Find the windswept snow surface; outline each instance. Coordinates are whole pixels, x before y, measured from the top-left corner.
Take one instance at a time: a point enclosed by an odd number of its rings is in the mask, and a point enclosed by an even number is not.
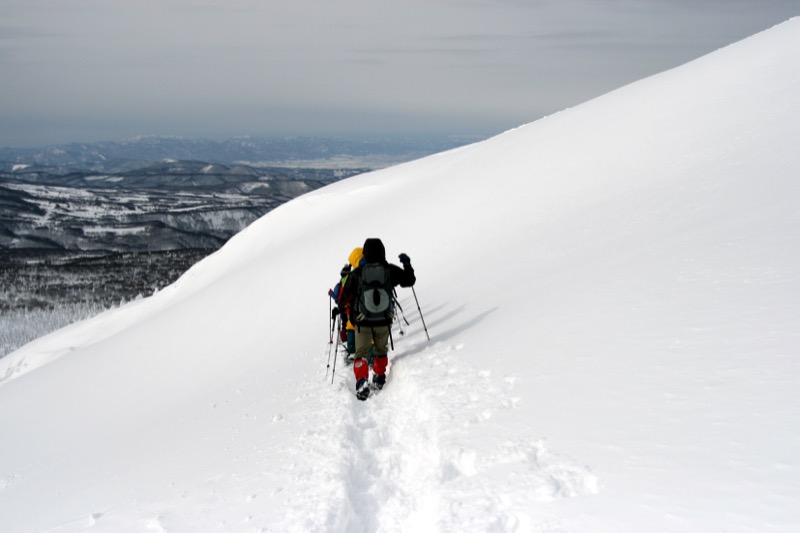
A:
[[[340,182],[287,203],[256,222],[164,291],[33,342],[0,362],[0,531],[12,533],[35,531],[429,532],[501,531],[566,532],[790,532],[800,527],[800,429],[799,256],[800,140],[800,19],[795,19],[706,57],[478,144]],[[410,325],[395,333],[388,386],[364,403],[354,399],[352,372],[339,361],[334,379],[326,375],[329,325],[327,291],[352,248],[373,236],[382,237],[392,258],[408,252],[418,272],[416,291],[432,339],[427,342],[412,291],[400,290],[400,300]]]

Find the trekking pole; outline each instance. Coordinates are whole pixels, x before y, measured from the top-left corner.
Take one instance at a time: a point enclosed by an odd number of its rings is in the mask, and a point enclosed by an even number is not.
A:
[[[430,338],[424,319],[419,303],[414,287],[412,286],[412,290],[421,319],[426,335],[427,339],[430,340]]]
[[[399,314],[395,313],[394,317],[397,321],[399,329],[400,334],[403,335],[405,334]],[[395,295],[393,299],[396,308],[400,310],[400,313],[403,313],[401,306]],[[403,314],[403,318],[408,326],[409,324],[405,318],[404,314]]]
[[[328,360],[326,370],[326,377],[327,379],[328,370],[331,366],[330,362],[331,358],[331,354],[333,346],[333,331],[339,319],[338,314],[335,320],[332,317],[331,322],[332,320],[331,336],[329,345],[329,349]],[[338,350],[338,341],[337,343],[337,352]],[[334,369],[335,367],[335,359],[334,361]]]
[[[337,335],[336,352],[334,356],[333,368],[332,375],[332,379],[331,384],[335,383],[334,382],[336,363],[337,358],[338,360],[338,354],[339,346],[341,342],[341,335]],[[340,315],[336,318],[341,322],[341,315]]]
[[[400,336],[405,334],[405,331],[403,329],[402,323],[401,323],[399,315],[396,315],[395,318],[398,324]]]
[[[333,299],[330,297],[328,298],[329,304],[329,323],[331,330],[329,340],[329,344],[333,344],[333,335],[334,325],[335,321],[332,315],[332,303]],[[330,295],[330,290],[329,293]]]
[[[407,324],[405,325],[410,325],[404,313],[404,311],[402,307],[397,299],[396,295],[396,291],[395,294],[394,300],[397,307],[400,311],[403,321]],[[398,320],[399,322],[399,317]]]

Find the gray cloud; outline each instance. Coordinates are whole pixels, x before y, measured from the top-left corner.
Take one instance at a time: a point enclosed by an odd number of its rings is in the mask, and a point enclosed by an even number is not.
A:
[[[493,134],[581,102],[635,80],[675,66],[800,14],[800,1],[581,0],[549,1],[495,0],[403,1],[329,0],[114,0],[0,0],[0,145],[17,146],[120,138],[140,134],[168,134],[217,137],[235,135],[418,133]]]

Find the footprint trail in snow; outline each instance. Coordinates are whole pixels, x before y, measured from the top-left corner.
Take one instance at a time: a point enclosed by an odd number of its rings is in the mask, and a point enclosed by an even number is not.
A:
[[[337,376],[336,401],[327,424],[313,439],[326,444],[328,467],[323,469],[324,482],[315,487],[326,494],[308,494],[307,509],[295,509],[300,529],[356,532],[401,531],[510,531],[530,527],[535,517],[529,516],[531,504],[597,492],[598,480],[588,469],[548,451],[541,437],[524,427],[510,427],[501,420],[504,410],[514,409],[518,401],[513,397],[514,379],[497,375],[490,371],[466,367],[457,356],[461,346],[436,344],[414,354],[392,358],[387,387],[362,403],[351,394],[355,380],[346,366]]]

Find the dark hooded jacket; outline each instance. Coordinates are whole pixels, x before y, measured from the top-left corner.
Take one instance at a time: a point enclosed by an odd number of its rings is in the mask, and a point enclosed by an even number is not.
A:
[[[409,287],[413,286],[416,280],[413,267],[408,263],[401,267],[387,262],[385,255],[385,248],[381,240],[376,238],[370,238],[365,241],[363,248],[363,263],[380,263],[388,266],[391,282],[393,286]],[[340,302],[344,304],[348,312],[357,296],[361,271],[361,267],[354,269],[348,278],[342,290]],[[389,320],[384,324],[371,324],[374,325],[389,325]],[[358,326],[358,321],[354,323]]]

